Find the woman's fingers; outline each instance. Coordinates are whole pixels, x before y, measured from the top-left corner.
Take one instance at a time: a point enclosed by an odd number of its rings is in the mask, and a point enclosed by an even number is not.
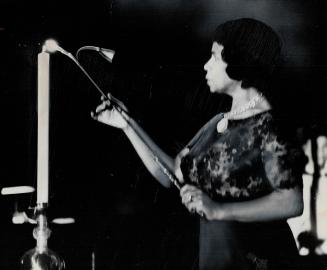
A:
[[[182,191],[181,192],[182,203],[186,205],[187,204],[194,200],[199,198],[200,195],[201,197],[201,191],[197,189],[190,188]]]
[[[199,201],[197,200],[201,199],[202,193],[200,190],[196,189],[194,190],[192,190],[185,192],[181,195],[182,201],[182,203],[186,205],[191,202],[195,201]]]
[[[128,124],[125,118],[117,111],[115,107],[112,106],[112,102],[105,100],[96,108],[94,112],[91,112],[91,116],[94,120],[117,128],[124,129]]]
[[[97,120],[97,114],[92,111],[91,111],[90,115],[91,113],[91,118],[94,118],[92,119]]]
[[[186,193],[191,192],[195,192],[193,191],[199,190],[199,189],[192,185],[187,184],[183,186],[180,191],[180,195],[182,196]]]
[[[188,194],[184,194],[182,197],[182,202],[186,207],[187,205],[187,204],[191,202],[194,198],[194,195],[190,193],[186,193]]]
[[[109,111],[113,109],[111,102],[105,98],[106,97],[101,96],[102,103],[96,107],[95,112],[92,111],[91,113],[91,117],[96,120],[100,119],[99,118],[99,115],[103,112],[107,110],[109,110]]]
[[[189,211],[189,212],[193,213],[197,213],[198,214],[202,217],[206,216],[205,215],[205,212],[203,206],[200,202],[199,200],[193,200],[193,201],[186,205],[186,206]]]
[[[205,212],[204,201],[204,195],[202,191],[196,187],[191,185],[185,185],[181,190],[180,194],[182,199],[182,203],[185,205],[189,212],[193,213],[197,212],[200,216],[205,217]]]
[[[95,112],[98,114],[106,109],[106,105],[107,106],[105,102],[102,103],[97,107]]]

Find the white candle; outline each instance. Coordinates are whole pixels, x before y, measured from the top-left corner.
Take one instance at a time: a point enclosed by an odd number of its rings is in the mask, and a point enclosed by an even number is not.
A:
[[[48,204],[49,184],[49,53],[45,52],[38,53],[38,83],[37,87],[38,95],[38,103],[37,107],[38,111],[38,123],[37,156],[37,204]]]

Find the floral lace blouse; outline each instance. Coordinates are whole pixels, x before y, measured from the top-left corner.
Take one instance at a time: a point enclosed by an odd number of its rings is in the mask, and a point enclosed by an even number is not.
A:
[[[245,119],[237,120],[229,120],[228,129],[222,133],[218,133],[216,127],[223,115],[219,114],[210,120],[196,135],[188,145],[190,152],[181,160],[181,169],[183,173],[185,181],[202,189],[213,199],[217,201],[241,201],[253,199],[267,194],[276,189],[289,188],[301,183],[301,171],[298,166],[302,156],[302,151],[293,147],[284,140],[280,136],[271,112],[267,111]]]

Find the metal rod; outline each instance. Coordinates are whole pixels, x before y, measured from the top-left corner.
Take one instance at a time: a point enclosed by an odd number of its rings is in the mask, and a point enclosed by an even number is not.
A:
[[[136,128],[135,128],[130,120],[130,116],[127,110],[122,106],[122,102],[110,94],[106,95],[83,67],[74,56],[70,53],[62,49],[58,51],[67,56],[77,65],[92,83],[101,95],[106,103],[107,100],[108,104],[108,105],[112,105],[121,115],[128,124],[142,140],[144,144],[148,146],[153,155],[153,160],[157,163],[159,167],[163,172],[175,186],[179,189],[181,188],[181,187],[176,176],[167,169],[167,165],[162,163],[157,155],[149,146],[143,138],[138,132]]]

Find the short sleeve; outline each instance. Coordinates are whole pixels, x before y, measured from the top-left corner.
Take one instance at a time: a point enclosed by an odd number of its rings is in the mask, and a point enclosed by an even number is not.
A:
[[[292,188],[296,186],[302,186],[302,176],[306,160],[305,156],[301,148],[291,144],[274,133],[268,133],[268,135],[263,139],[262,160],[266,175],[273,189]]]

